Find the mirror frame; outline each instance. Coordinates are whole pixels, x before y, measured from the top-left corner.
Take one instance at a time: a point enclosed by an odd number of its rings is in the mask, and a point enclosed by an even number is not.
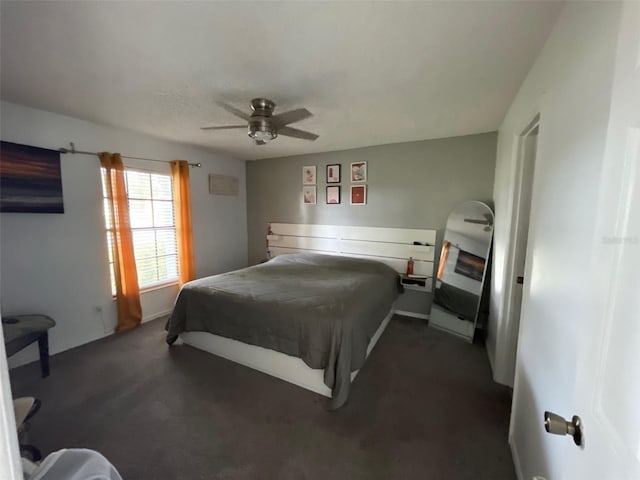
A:
[[[434,284],[434,298],[432,303],[430,319],[429,325],[433,327],[455,335],[472,343],[474,339],[478,322],[478,318],[486,286],[488,268],[490,268],[490,264],[495,226],[495,215],[492,208],[487,204],[480,201],[472,200],[463,202],[455,206],[449,214],[443,235],[442,242],[440,249],[439,268],[442,254],[442,250],[446,239],[447,226],[452,214],[465,205],[470,204],[483,207],[487,212],[491,214],[491,231],[487,239],[488,243],[480,288],[473,321],[462,320],[455,313],[435,302],[436,288]],[[466,324],[460,324],[461,321],[466,322]],[[437,275],[434,281],[438,282]],[[471,324],[472,328],[467,324]],[[436,309],[434,313],[434,306]]]

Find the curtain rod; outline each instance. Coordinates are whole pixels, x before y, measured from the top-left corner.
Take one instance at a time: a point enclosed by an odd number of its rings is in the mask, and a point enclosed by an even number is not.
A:
[[[76,150],[73,142],[70,142],[69,144],[71,148],[59,148],[58,151],[63,154],[83,154],[99,156],[99,153],[86,151]],[[149,161],[167,163],[170,161],[163,160],[131,156],[121,155],[122,158]],[[189,163],[189,166],[194,167],[200,168],[203,164],[199,163]]]

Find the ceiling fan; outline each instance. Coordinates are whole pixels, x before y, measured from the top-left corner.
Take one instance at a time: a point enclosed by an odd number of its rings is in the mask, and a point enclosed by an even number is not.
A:
[[[287,125],[297,122],[312,116],[311,112],[304,108],[288,111],[274,116],[275,103],[265,98],[256,98],[250,101],[252,112],[250,115],[243,112],[230,105],[220,102],[215,102],[220,106],[229,112],[247,121],[249,124],[222,126],[213,126],[201,127],[202,130],[220,130],[225,129],[248,128],[248,134],[254,141],[258,145],[264,145],[273,140],[279,135],[287,136],[301,139],[313,141],[317,139],[318,135],[305,131],[293,128]]]
[[[481,225],[485,225],[484,231],[490,231],[493,226],[493,220],[492,215],[488,214],[484,214],[485,219],[464,218],[464,222],[469,223],[477,224]]]

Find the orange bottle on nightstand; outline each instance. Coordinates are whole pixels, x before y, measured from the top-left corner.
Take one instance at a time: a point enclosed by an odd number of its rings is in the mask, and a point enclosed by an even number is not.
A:
[[[407,267],[406,274],[408,275],[412,275],[414,271],[414,262],[412,258],[411,256],[407,263]]]

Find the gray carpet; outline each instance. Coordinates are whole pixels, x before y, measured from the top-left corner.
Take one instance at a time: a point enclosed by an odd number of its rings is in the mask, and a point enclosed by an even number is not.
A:
[[[34,395],[44,402],[33,421],[29,439],[46,453],[63,447],[84,447],[98,450],[114,463],[125,479],[406,479],[503,480],[516,478],[507,443],[510,391],[492,382],[485,350],[425,327],[424,321],[395,316],[354,383],[348,403],[336,413],[325,410],[325,400],[315,394],[266,375],[186,346],[166,347],[163,336],[163,320],[152,321],[135,330],[88,344],[52,357],[50,378],[40,380],[37,362],[11,371],[13,396]]]

